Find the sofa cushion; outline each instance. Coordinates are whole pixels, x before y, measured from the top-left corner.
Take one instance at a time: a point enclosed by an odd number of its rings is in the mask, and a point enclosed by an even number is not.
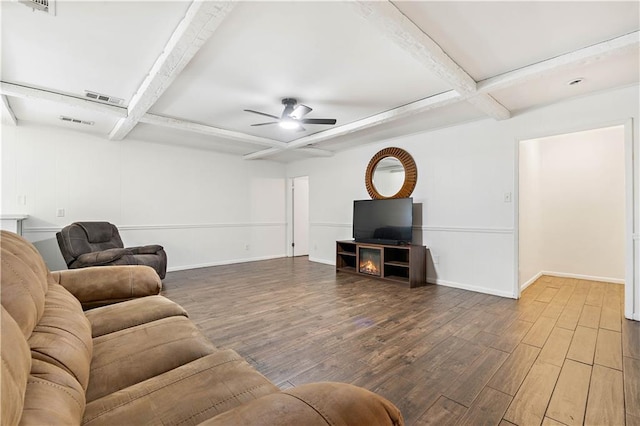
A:
[[[132,254],[130,250],[123,248],[111,248],[111,249],[81,254],[74,263],[73,268],[79,268],[91,266],[97,266],[109,264],[124,256]]]
[[[27,384],[24,402],[24,409],[19,425],[69,425],[80,424],[85,408],[85,399],[84,390],[71,374],[56,365],[35,359],[32,361],[31,372]]]
[[[178,304],[162,296],[156,295],[131,300],[106,306],[93,309],[84,313],[91,323],[92,333],[94,338],[110,333],[172,316],[187,316],[187,312]]]
[[[48,268],[40,254],[33,244],[32,244],[16,234],[6,231],[2,231],[0,240],[3,250],[6,250],[20,258],[28,267],[36,273],[39,278],[44,280],[47,276],[49,272]],[[43,291],[46,291],[46,280],[41,283]]]
[[[46,273],[42,273],[34,263],[30,261],[31,256],[27,255],[25,259],[24,249],[13,244],[8,233],[2,233],[2,251],[0,256],[2,276],[2,284],[0,292],[0,298],[2,305],[14,319],[22,331],[24,336],[28,338],[42,315],[44,308],[45,294],[48,286]]]
[[[1,395],[0,424],[5,425],[18,424],[23,411],[24,396],[31,367],[31,358],[28,344],[20,328],[4,307],[1,307],[0,332],[2,339],[0,346],[1,367],[0,376],[2,378],[0,394]]]
[[[254,369],[235,352],[231,350],[219,350],[212,354],[145,381],[91,402],[87,404],[83,424],[92,426],[103,425],[121,425],[125,424],[146,425],[171,424],[176,425],[195,425],[218,414],[265,395],[279,391],[279,389]]]
[[[156,295],[160,292],[162,284],[158,274],[149,266],[127,265],[125,266],[104,266],[72,270],[54,271],[51,275],[53,281],[59,283],[73,294],[81,303],[84,309],[88,309],[146,296]]]
[[[87,236],[87,240],[92,244],[105,243],[109,242],[113,239],[114,233],[114,227],[111,223],[107,222],[101,222],[98,221],[94,222],[76,222],[85,232]]]
[[[232,409],[204,422],[199,426],[249,426],[256,425],[287,426],[291,425],[291,419],[295,419],[296,424],[308,426],[345,426],[357,424],[370,426],[385,425],[403,425],[403,419],[399,410],[387,400],[365,389],[344,383],[323,382],[307,384],[265,396]]]
[[[84,315],[80,303],[65,289],[61,285],[53,283],[49,287],[46,297],[44,312],[28,341],[31,351],[32,358],[53,364],[65,370],[75,378],[81,385],[83,390],[87,390],[92,353],[92,341],[90,323]]]
[[[155,254],[161,250],[163,250],[163,246],[159,245],[147,245],[143,246],[133,247],[128,248],[135,254]]]
[[[106,395],[163,373],[213,352],[217,349],[198,330],[190,320],[181,315],[162,319],[101,336],[94,339],[94,347],[89,386],[87,392],[87,401],[92,401]]]

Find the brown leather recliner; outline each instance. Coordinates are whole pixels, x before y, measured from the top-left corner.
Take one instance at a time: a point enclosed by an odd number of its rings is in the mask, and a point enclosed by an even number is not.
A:
[[[166,253],[161,245],[149,245],[125,248],[116,226],[108,222],[75,222],[61,229],[56,235],[61,252],[69,269],[73,269],[94,266],[117,265],[146,265],[154,268],[162,280],[165,276],[167,264]]]

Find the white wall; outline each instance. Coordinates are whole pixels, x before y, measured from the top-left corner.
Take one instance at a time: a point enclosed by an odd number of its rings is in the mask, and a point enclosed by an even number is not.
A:
[[[624,125],[527,141],[520,144],[520,284],[527,286],[539,273],[572,276],[605,281],[624,283],[625,271],[625,165]]]
[[[24,125],[2,127],[2,213],[29,213],[25,228],[27,238],[36,242],[53,270],[62,265],[54,235],[62,226],[77,220],[108,220],[120,226],[127,244],[156,243],[166,245],[171,269],[280,256],[286,254],[285,166],[267,161],[248,162],[233,156],[129,140],[114,142],[92,136]],[[403,137],[344,151],[330,158],[309,159],[286,165],[286,177],[309,176],[310,206],[310,260],[334,264],[336,239],[351,238],[352,200],[369,198],[364,185],[364,174],[370,158],[383,147],[398,146],[412,153],[418,167],[418,183],[413,196],[422,213],[416,219],[416,237],[431,249],[430,256],[439,258],[439,264],[429,264],[428,279],[433,282],[511,297],[517,296],[518,283],[515,267],[517,256],[517,151],[518,141],[612,125],[633,117],[632,133],[634,170],[631,178],[634,182],[633,234],[626,233],[627,246],[632,245],[635,268],[627,270],[626,277],[634,277],[634,287],[628,287],[626,313],[640,313],[638,213],[639,170],[638,117],[639,85],[587,96],[516,114],[510,120],[496,121],[491,119]],[[67,210],[64,218],[55,217],[57,207]],[[504,193],[512,193],[514,202],[504,203]],[[26,196],[26,205],[17,204],[18,196]]]
[[[431,258],[439,257],[439,264],[429,264],[427,275],[430,282],[512,297],[518,294],[518,282],[515,266],[517,258],[517,215],[517,146],[521,140],[617,124],[629,118],[634,117],[634,142],[636,170],[634,175],[637,201],[638,176],[637,171],[639,86],[633,86],[587,96],[516,114],[510,120],[498,121],[490,119],[424,133],[406,136],[341,152],[332,157],[303,160],[288,165],[287,172],[289,176],[308,175],[310,179],[310,260],[335,264],[335,239],[351,238],[352,200],[368,198],[364,182],[364,174],[370,158],[383,147],[397,146],[406,150],[414,157],[418,167],[418,183],[413,194],[414,202],[421,204],[422,214],[417,220],[418,226],[414,231],[430,249]],[[513,194],[513,202],[505,202],[505,193]],[[634,214],[635,230],[638,225],[637,207]],[[638,262],[636,250],[634,260]]]
[[[86,134],[70,132],[54,128],[31,126],[20,122],[19,126],[4,126],[2,133],[2,213],[26,213],[30,218],[24,222],[25,237],[36,244],[51,269],[66,269],[55,239],[55,232],[73,221],[104,220],[117,224],[126,246],[156,243],[165,246],[170,270],[285,256],[285,168],[283,164],[269,161],[245,161],[239,157],[201,150],[155,144],[128,139],[116,142]],[[66,217],[55,217],[58,208],[64,208]],[[20,204],[20,197],[26,197],[26,204]]]

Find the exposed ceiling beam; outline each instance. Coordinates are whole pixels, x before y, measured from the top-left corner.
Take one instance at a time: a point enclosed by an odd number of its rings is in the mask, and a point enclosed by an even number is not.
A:
[[[185,16],[172,35],[160,56],[159,56],[129,104],[127,117],[118,122],[108,137],[112,140],[122,140],[133,128],[160,97],[219,26],[224,19],[235,6],[235,2],[215,2],[203,0],[195,0],[189,8]]]
[[[312,156],[319,157],[332,157],[334,154],[334,152],[327,150],[320,149],[311,147],[308,147],[304,148],[299,148],[296,152],[301,152]]]
[[[478,82],[478,89],[481,93],[485,93],[506,88],[532,80],[541,78],[564,67],[579,65],[588,65],[614,55],[624,53],[631,49],[637,49],[640,45],[640,32],[636,31],[614,39],[584,48],[550,59]]]
[[[275,148],[270,148],[263,150],[254,152],[254,153],[244,155],[243,158],[246,160],[251,160],[264,158],[278,153],[283,151],[283,149]]]
[[[459,93],[453,90],[446,92],[387,111],[350,123],[295,140],[295,141],[287,143],[285,149],[294,149],[317,143],[340,136],[342,136],[368,128],[376,126],[430,110],[458,102],[462,99]],[[269,149],[248,154],[243,157],[248,160],[262,158],[280,152],[277,150]]]
[[[490,95],[486,93],[481,93],[474,95],[469,95],[466,100],[473,105],[486,114],[498,120],[503,120],[511,117],[511,112]]]
[[[394,5],[388,1],[358,1],[352,3],[360,15],[378,28],[380,32],[410,54],[422,64],[457,91],[472,104],[491,117],[498,119],[505,119],[510,117],[510,112],[502,105],[486,93],[479,95],[480,99],[473,99],[477,92],[477,86],[475,80],[443,51],[440,46],[407,17]]]
[[[13,124],[14,126],[17,125],[17,120],[14,113],[11,108],[5,95],[1,95],[2,113],[2,122],[5,123]]]
[[[254,136],[239,132],[218,128],[197,123],[148,113],[138,120],[143,123],[156,125],[171,128],[199,133],[247,143],[270,147],[275,147],[281,149],[286,148],[286,143],[266,138]]]
[[[455,103],[461,100],[460,95],[454,91],[448,91],[414,102],[350,123],[308,136],[301,138],[287,144],[287,150],[321,142],[339,136],[343,136],[358,131],[408,117],[420,113]]]
[[[119,117],[127,117],[127,112],[126,108],[113,105],[106,104],[83,98],[76,97],[48,90],[44,90],[6,82],[0,82],[0,94],[6,96],[37,100],[42,100],[60,103],[69,106],[78,107],[95,111]]]

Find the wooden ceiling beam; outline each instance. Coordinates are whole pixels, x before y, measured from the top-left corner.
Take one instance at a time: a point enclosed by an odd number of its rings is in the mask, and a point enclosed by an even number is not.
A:
[[[578,65],[589,65],[615,55],[625,53],[630,50],[639,48],[640,44],[640,31],[636,31],[631,33],[556,57],[509,72],[478,82],[478,91],[482,93],[486,93],[506,88],[544,77],[563,68]]]
[[[266,138],[254,136],[239,132],[223,129],[188,121],[147,113],[138,121],[143,123],[161,126],[180,130],[189,131],[222,138],[229,140],[233,140],[262,146],[273,147],[280,149],[286,148],[286,143]]]
[[[306,147],[304,148],[300,148],[295,151],[297,152],[301,152],[307,154],[311,156],[320,157],[331,157],[335,154],[334,153],[333,151],[326,150],[313,147]]]
[[[1,95],[1,103],[2,107],[1,108],[2,122],[5,123],[13,124],[14,126],[17,125],[17,120],[14,113],[11,108],[7,98],[5,95]]]
[[[189,8],[185,16],[172,35],[160,56],[159,56],[129,104],[127,117],[119,121],[113,129],[109,136],[110,140],[122,140],[135,126],[171,84],[198,51],[205,43],[235,6],[235,2],[217,2],[202,0],[195,0]]]
[[[388,38],[411,55],[433,73],[446,82],[463,97],[486,114],[498,120],[507,119],[511,115],[509,111],[487,93],[478,94],[476,81],[443,51],[441,47],[389,1],[357,1],[351,3],[359,14],[373,25]]]

